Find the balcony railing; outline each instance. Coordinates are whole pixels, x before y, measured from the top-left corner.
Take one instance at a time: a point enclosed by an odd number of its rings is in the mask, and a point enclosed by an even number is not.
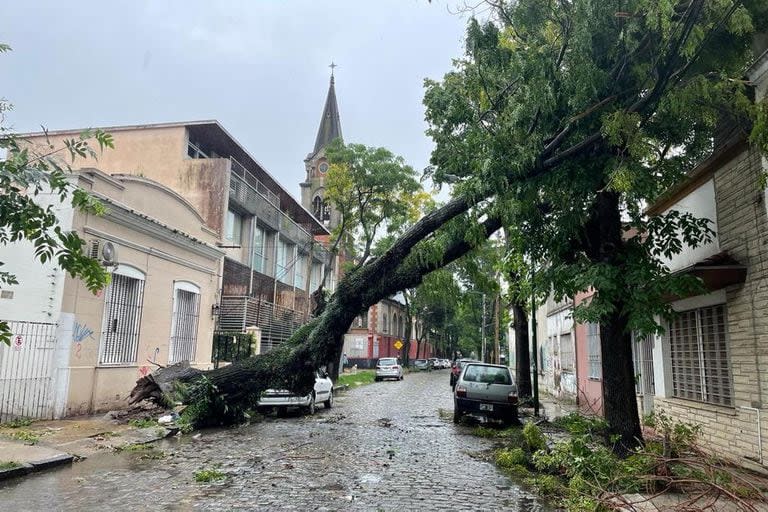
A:
[[[231,167],[233,173],[244,180],[247,183],[258,193],[264,197],[275,206],[279,208],[280,206],[280,201],[279,196],[274,193],[268,188],[233,157],[230,157]]]

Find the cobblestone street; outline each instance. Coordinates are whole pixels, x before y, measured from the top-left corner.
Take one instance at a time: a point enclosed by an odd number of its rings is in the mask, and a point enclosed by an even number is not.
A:
[[[454,425],[449,416],[452,406],[447,371],[406,375],[405,381],[376,383],[340,394],[331,410],[320,409],[314,416],[291,415],[284,419],[270,418],[258,424],[226,430],[203,431],[200,439],[166,440],[156,446],[167,454],[162,460],[142,457],[141,452],[97,455],[67,468],[0,485],[2,510],[229,510],[236,509],[297,510],[495,510],[543,511],[548,509],[477,455],[492,447],[492,441],[468,435],[468,427]],[[227,476],[222,482],[196,483],[193,475],[198,470],[216,468]]]

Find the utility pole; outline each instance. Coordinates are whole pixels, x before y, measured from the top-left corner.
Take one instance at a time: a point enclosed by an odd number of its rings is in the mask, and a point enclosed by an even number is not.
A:
[[[486,361],[486,340],[485,335],[486,313],[486,295],[484,292],[482,295],[482,313],[481,336],[481,360],[484,364]]]
[[[531,324],[532,328],[532,359],[533,387],[534,413],[535,418],[539,416],[539,400],[538,377],[538,358],[537,335],[536,307],[535,292],[535,264],[532,257],[531,278],[531,310],[532,320]]]
[[[494,314],[495,318],[494,323],[494,333],[495,341],[494,346],[494,364],[500,364],[500,344],[499,327],[500,321],[499,317],[500,311],[500,296],[497,292],[495,299],[495,309]]]

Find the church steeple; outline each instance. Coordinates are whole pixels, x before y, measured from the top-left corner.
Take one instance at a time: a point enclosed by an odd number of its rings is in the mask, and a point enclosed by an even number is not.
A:
[[[342,137],[340,119],[335,90],[335,80],[333,70],[336,66],[333,62],[330,66],[332,70],[328,92],[314,147],[313,154],[317,153],[334,139]]]

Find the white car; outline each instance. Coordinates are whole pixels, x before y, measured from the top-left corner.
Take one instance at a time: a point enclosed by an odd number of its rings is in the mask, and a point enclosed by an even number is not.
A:
[[[403,380],[403,369],[396,358],[392,357],[393,358],[380,358],[377,363],[375,374],[375,381],[380,381],[387,378],[399,380]]]
[[[303,396],[297,396],[287,390],[281,390],[269,389],[263,392],[256,408],[260,411],[266,412],[276,408],[279,415],[283,413],[290,407],[297,407],[303,409],[309,414],[314,414],[317,403],[323,403],[326,409],[331,408],[333,404],[333,383],[326,372],[321,370],[316,372],[314,390],[310,394]]]

